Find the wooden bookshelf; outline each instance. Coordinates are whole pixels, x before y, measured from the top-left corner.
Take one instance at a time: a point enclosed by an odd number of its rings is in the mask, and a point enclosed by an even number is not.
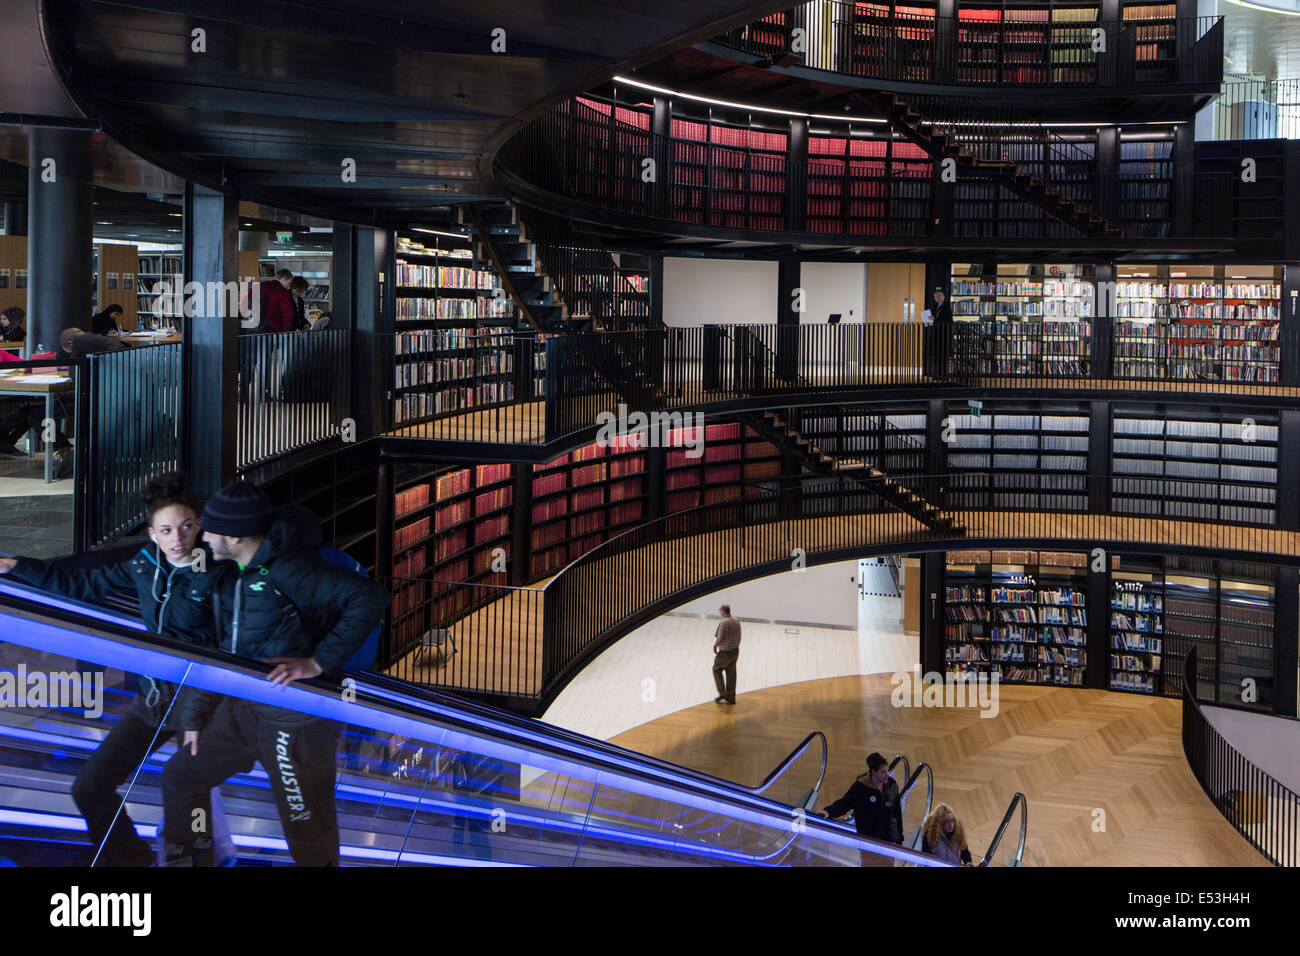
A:
[[[664,512],[670,514],[717,502],[738,499],[745,495],[758,493],[758,489],[746,485],[780,477],[781,452],[775,446],[741,423],[704,425],[703,445],[697,457],[689,446],[701,437],[685,428],[670,432],[668,438],[670,445],[666,450],[666,491]]]
[[[879,130],[859,130],[849,126],[842,135],[813,131],[809,135],[809,161],[805,220],[809,232],[878,236],[893,234],[924,235],[930,213],[933,168],[931,158],[915,145],[886,136]]]

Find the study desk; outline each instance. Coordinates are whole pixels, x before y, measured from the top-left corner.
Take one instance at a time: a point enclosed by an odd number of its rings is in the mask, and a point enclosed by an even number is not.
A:
[[[22,370],[6,371],[0,368],[0,396],[19,396],[31,398],[45,397],[45,418],[54,418],[54,397],[60,393],[73,391],[73,379],[65,373],[52,371],[45,374],[24,375]],[[53,482],[53,442],[44,442],[44,479],[47,484]]]

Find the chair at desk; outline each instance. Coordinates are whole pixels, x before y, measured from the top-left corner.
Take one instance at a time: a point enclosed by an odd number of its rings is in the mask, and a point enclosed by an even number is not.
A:
[[[427,631],[422,635],[420,647],[417,649],[414,662],[418,665],[430,657],[434,658],[433,663],[438,666],[446,663],[457,650],[451,630],[447,628],[435,628]],[[450,646],[450,652],[446,649]]]

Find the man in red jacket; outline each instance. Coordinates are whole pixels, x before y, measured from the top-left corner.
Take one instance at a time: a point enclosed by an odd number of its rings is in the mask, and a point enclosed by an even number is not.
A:
[[[292,329],[295,313],[293,298],[289,288],[294,276],[288,269],[281,269],[276,272],[274,277],[263,282],[260,287],[261,329],[271,332],[287,332]]]

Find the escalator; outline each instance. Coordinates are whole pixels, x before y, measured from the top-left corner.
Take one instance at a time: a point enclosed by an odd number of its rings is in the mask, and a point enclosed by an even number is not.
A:
[[[990,844],[988,849],[977,865],[981,867],[1017,867],[1039,863],[1034,857],[1027,855],[1026,847],[1027,827],[1027,801],[1022,793],[1017,792],[1010,802]],[[1018,826],[1013,828],[1013,823],[1018,815]]]
[[[858,865],[861,850],[888,863],[944,865],[918,853],[860,838],[850,828],[806,812],[815,804],[825,772],[826,738],[812,733],[756,787],[725,781],[548,725],[366,674],[340,688],[307,681],[279,689],[265,680],[266,667],[149,635],[132,618],[3,581],[0,592],[0,864],[86,866],[94,855],[70,794],[72,779],[131,701],[134,673],[333,720],[345,728],[340,736],[336,798],[343,865],[529,866]],[[272,865],[290,862],[264,769],[256,768],[222,785],[224,809],[241,865]],[[160,821],[159,776],[174,747],[168,745],[149,758],[143,752],[125,803],[142,836],[152,837]],[[87,675],[79,680],[59,681],[59,675]]]

